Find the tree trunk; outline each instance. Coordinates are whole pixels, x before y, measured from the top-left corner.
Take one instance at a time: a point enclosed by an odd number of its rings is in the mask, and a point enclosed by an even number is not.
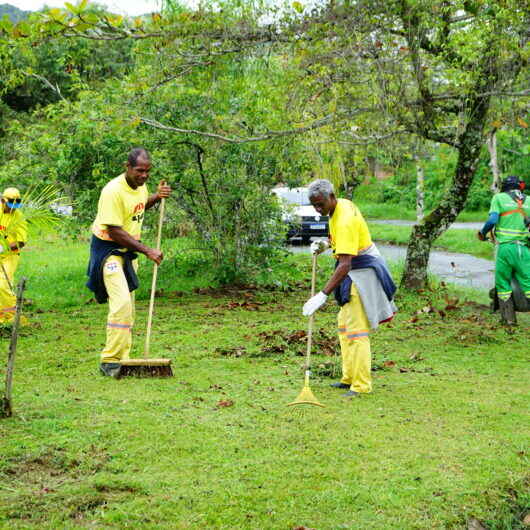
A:
[[[419,223],[423,220],[424,216],[424,171],[419,157],[415,154],[415,161],[417,177],[416,186],[416,208],[417,222]]]
[[[486,143],[490,156],[490,165],[492,172],[493,177],[492,182],[491,189],[493,193],[498,193],[500,190],[500,174],[498,166],[497,150],[497,146],[496,129],[493,129],[487,138]]]
[[[483,130],[489,106],[490,97],[483,97],[477,100],[473,110],[470,114],[473,118],[467,125],[458,142],[458,159],[451,186],[440,203],[429,215],[425,217],[423,223],[415,225],[412,231],[408,246],[404,272],[401,281],[401,286],[407,289],[417,290],[427,287],[427,268],[432,244],[454,221],[465,205],[483,143]]]
[[[489,94],[495,87],[499,77],[500,69],[494,57],[485,54],[478,69],[482,75],[477,76],[477,81],[466,100],[465,108],[461,111],[460,118],[466,120],[461,133],[457,135],[454,145],[457,150],[458,158],[451,185],[438,206],[424,219],[423,223],[415,225],[412,231],[408,246],[404,272],[401,281],[401,287],[413,290],[418,290],[427,287],[427,268],[432,244],[454,221],[465,205],[472,182],[482,146],[484,145],[484,130],[488,114],[491,98]]]

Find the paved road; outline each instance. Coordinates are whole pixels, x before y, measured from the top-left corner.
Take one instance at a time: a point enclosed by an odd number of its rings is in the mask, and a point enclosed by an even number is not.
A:
[[[431,251],[428,270],[445,281],[462,285],[478,289],[490,289],[494,284],[494,262],[489,260],[474,257],[472,255],[439,251]],[[406,256],[406,246],[391,245],[376,243],[378,248],[387,261],[404,261]],[[300,253],[309,253],[309,246],[295,245],[290,245],[291,252]]]

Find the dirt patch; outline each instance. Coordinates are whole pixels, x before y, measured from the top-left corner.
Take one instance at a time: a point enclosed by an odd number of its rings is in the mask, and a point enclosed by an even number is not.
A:
[[[80,473],[86,474],[88,472],[94,473],[100,470],[110,458],[105,450],[91,446],[88,452],[80,455],[70,456],[61,448],[50,448],[37,455],[29,455],[13,459],[7,462],[5,467],[0,470],[0,477],[4,476],[6,481],[15,481],[19,484],[32,484],[48,482],[52,482],[58,477],[75,477]]]
[[[14,480],[18,483],[34,484],[46,482],[56,482],[55,478],[75,473],[79,463],[75,460],[68,460],[65,454],[58,451],[53,452],[39,456],[32,456],[14,461],[6,468],[2,472],[6,477],[9,483],[9,479]]]
[[[0,501],[0,508],[5,501],[6,514],[9,519],[25,521],[31,525],[40,526],[41,522],[49,519],[51,515],[64,521],[75,520],[77,524],[89,523],[97,512],[110,503],[118,502],[126,496],[147,494],[137,485],[106,478],[94,483],[96,474],[103,469],[110,458],[105,449],[91,446],[87,451],[73,456],[58,448],[50,448],[38,455],[31,455],[11,460],[0,472],[0,482],[5,486],[6,494]]]
[[[243,356],[248,353],[245,347],[241,347],[227,348],[217,348],[214,350],[217,355],[223,357],[229,357],[238,358]]]

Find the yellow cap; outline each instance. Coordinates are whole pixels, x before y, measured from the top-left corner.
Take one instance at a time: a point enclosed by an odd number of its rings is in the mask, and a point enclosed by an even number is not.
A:
[[[5,189],[2,195],[3,198],[7,200],[21,198],[20,192],[17,188],[11,187]]]

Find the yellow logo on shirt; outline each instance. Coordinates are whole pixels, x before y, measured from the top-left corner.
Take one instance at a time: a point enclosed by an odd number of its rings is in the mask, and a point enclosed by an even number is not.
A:
[[[133,210],[133,215],[132,220],[135,221],[140,222],[143,220],[144,216],[145,204],[142,202],[136,205]]]

